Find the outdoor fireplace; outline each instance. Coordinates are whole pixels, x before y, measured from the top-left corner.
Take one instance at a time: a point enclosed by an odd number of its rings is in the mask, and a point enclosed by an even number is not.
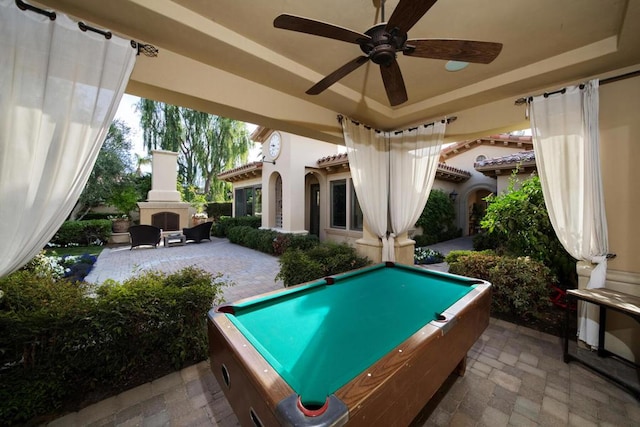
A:
[[[160,212],[151,215],[152,225],[167,231],[172,231],[180,229],[180,215],[176,213],[170,212]]]
[[[153,225],[158,227],[165,231],[177,231],[190,226],[190,220],[189,203],[181,202],[180,194],[177,190],[177,153],[163,150],[153,150],[152,155],[152,187],[148,194],[147,202],[138,202],[140,213],[140,224]]]

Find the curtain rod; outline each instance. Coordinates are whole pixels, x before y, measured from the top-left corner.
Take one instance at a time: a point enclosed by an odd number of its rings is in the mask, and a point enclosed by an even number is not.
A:
[[[599,80],[599,86],[604,85],[629,78],[640,76],[640,69],[635,71],[629,72],[621,75],[612,77],[605,79]],[[534,96],[528,96],[526,97],[522,97],[515,100],[515,105],[521,105],[532,101]],[[559,93],[565,94],[567,88],[563,88],[558,90],[550,92],[546,92],[542,94],[545,98],[551,95]],[[584,89],[584,84],[579,84],[580,89]]]
[[[18,8],[23,11],[28,10],[48,17],[53,22],[57,17],[56,11],[48,11],[26,3],[21,0],[15,0],[15,3]],[[132,48],[137,49],[137,55],[143,54],[149,57],[157,57],[158,53],[158,49],[153,45],[141,43],[133,40],[131,40],[131,44]],[[92,27],[82,22],[78,22],[79,29],[84,32],[91,31],[103,36],[108,40],[112,38],[112,34],[111,32]]]
[[[393,131],[389,131],[390,133],[392,132],[397,135],[402,133],[405,131],[412,131],[417,129],[421,126],[427,127],[432,126],[437,122],[432,122],[428,123],[414,127],[409,128],[404,130]],[[361,125],[365,127],[365,128],[369,130],[373,129],[377,133],[386,132],[379,129],[376,129],[352,119],[349,119],[352,123],[358,126]],[[457,116],[453,116],[440,120],[440,122],[448,124],[452,122],[457,120]],[[337,115],[337,119],[341,124],[345,117],[340,114]]]

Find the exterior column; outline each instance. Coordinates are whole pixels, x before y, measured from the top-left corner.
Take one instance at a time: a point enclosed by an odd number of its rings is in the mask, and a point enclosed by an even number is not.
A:
[[[382,243],[378,237],[371,231],[365,218],[363,225],[363,238],[356,240],[356,251],[362,256],[368,257],[372,262],[377,263],[382,262]],[[408,265],[414,265],[414,257],[415,241],[409,238],[407,231],[396,237],[394,248],[396,262]]]

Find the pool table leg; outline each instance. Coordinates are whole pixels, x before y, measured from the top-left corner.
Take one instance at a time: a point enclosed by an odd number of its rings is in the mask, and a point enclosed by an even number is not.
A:
[[[466,369],[466,362],[467,358],[466,353],[465,355],[460,362],[459,362],[454,371],[459,376],[461,377],[465,375]]]

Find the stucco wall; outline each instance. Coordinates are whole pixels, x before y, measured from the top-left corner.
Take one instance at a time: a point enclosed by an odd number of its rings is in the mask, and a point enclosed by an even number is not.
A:
[[[638,170],[640,160],[640,76],[602,86],[600,90],[600,112],[601,162],[608,228],[610,251],[618,254],[617,258],[609,263],[611,269],[640,273],[640,252],[637,247],[640,242],[640,228],[638,222],[638,212],[640,212],[640,188],[638,184]]]
[[[275,161],[275,165],[271,163],[263,163],[263,212],[270,212],[263,216],[263,227],[271,228],[275,226],[274,208],[275,199],[272,195],[274,188],[269,178],[275,172],[279,173],[282,179],[282,212],[283,216],[282,227],[279,231],[293,233],[305,233],[305,207],[306,193],[305,176],[307,167],[317,167],[317,160],[322,157],[336,153],[337,149],[335,145],[287,133],[281,132],[281,152]]]
[[[638,187],[637,169],[640,162],[640,145],[637,140],[640,132],[640,79],[638,77],[600,86],[600,150],[610,251],[617,254],[616,258],[609,261],[606,287],[640,297],[640,252],[637,247],[640,240],[640,228],[637,220],[640,207],[640,187]],[[607,318],[607,333],[605,338],[606,348],[631,360],[640,361],[640,328],[637,323],[625,316],[609,311]],[[580,287],[586,286],[588,276],[582,275]]]

